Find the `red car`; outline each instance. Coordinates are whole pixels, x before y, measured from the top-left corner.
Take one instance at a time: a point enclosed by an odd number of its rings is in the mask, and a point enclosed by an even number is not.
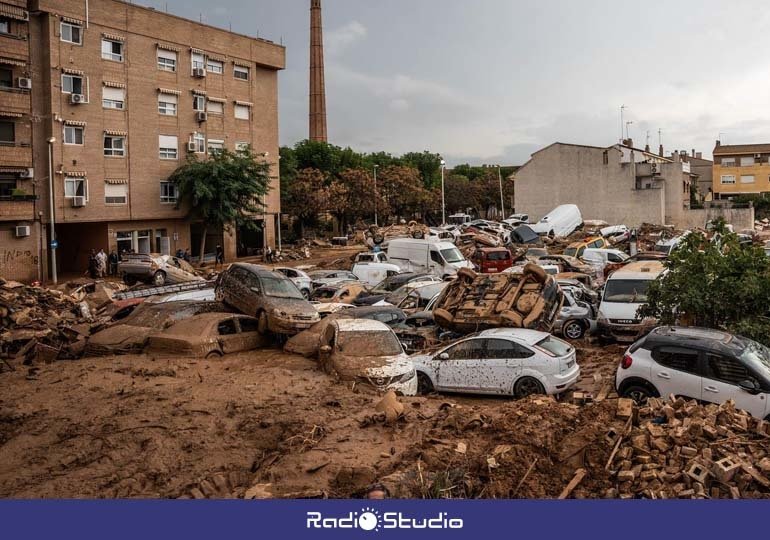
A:
[[[513,262],[511,254],[507,248],[501,247],[486,247],[476,249],[472,261],[480,273],[498,273],[512,266]]]

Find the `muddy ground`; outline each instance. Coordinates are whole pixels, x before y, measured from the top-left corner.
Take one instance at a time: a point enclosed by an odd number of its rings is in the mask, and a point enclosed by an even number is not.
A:
[[[0,374],[0,497],[164,497],[357,497],[374,481],[384,481],[395,497],[556,497],[579,465],[568,450],[583,439],[597,440],[614,418],[614,399],[584,407],[540,397],[522,401],[449,395],[402,398],[407,414],[394,425],[385,425],[375,416],[374,405],[380,399],[374,393],[335,381],[318,369],[315,361],[269,349],[206,360],[125,356],[56,362],[32,368],[18,364],[15,371]],[[615,349],[580,348],[579,355],[584,375],[580,388],[596,392],[611,379],[618,357]],[[583,482],[576,496],[599,496],[606,483],[601,473]],[[610,448],[581,448],[580,460],[604,461]],[[516,487],[534,462],[532,470],[520,487]]]

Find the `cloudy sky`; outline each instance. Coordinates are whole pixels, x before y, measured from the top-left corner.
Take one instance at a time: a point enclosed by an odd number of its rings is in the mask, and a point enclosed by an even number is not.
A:
[[[385,150],[396,154],[427,149],[445,156],[450,165],[462,162],[520,164],[536,149],[556,141],[609,146],[621,137],[620,105],[626,105],[625,115],[635,146],[644,146],[648,131],[651,146],[657,149],[659,128],[666,151],[694,148],[709,157],[717,137],[730,144],[770,141],[770,60],[763,55],[770,49],[770,12],[763,1],[651,0],[644,2],[545,0],[323,0],[329,142],[363,151]],[[307,137],[309,0],[139,0],[143,4],[225,28],[281,42],[287,47],[287,69],[279,74],[281,144],[290,144]]]

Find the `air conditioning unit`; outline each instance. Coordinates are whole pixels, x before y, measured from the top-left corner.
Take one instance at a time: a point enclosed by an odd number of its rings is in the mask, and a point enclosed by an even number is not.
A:
[[[193,69],[193,76],[201,78],[206,77],[206,71],[204,68],[198,67]]]
[[[18,88],[25,89],[31,89],[32,87],[32,80],[29,78],[18,78],[17,80],[17,84]]]
[[[196,143],[192,141],[191,141],[187,143],[187,148],[189,152],[195,152],[197,148]]]
[[[86,198],[83,196],[74,196],[76,197],[72,197],[71,202],[72,207],[84,207],[86,204]]]
[[[757,159],[761,159],[762,155],[763,154],[757,153],[753,156]]]
[[[70,103],[73,104],[79,104],[86,103],[85,95],[81,94],[76,94],[72,93],[70,97]]]
[[[30,236],[30,226],[26,225],[15,226],[15,236],[18,237],[26,237]]]
[[[651,162],[651,171],[653,174],[657,172],[657,163],[653,162],[652,164]]]
[[[19,173],[19,178],[24,179],[30,179],[34,177],[34,169],[32,168],[27,168],[27,169],[20,172]]]
[[[196,114],[196,120],[199,122],[203,122],[207,120],[207,113],[202,111],[198,111]]]

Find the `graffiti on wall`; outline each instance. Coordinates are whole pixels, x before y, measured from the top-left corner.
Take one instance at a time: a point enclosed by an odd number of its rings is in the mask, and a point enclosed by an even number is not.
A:
[[[40,257],[31,250],[12,249],[0,248],[0,267],[7,267],[11,265],[32,265],[32,267],[37,267]]]

